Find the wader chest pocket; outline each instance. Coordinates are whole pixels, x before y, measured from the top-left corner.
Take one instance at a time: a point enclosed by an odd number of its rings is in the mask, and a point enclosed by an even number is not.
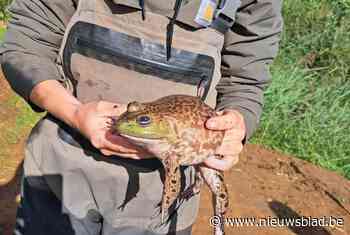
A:
[[[66,46],[63,52],[63,67],[65,72],[75,83],[80,81],[75,81],[71,67],[71,61],[73,53],[77,53],[85,57],[96,59],[96,60],[133,70],[140,73],[149,75],[175,82],[196,86],[202,90],[200,94],[204,100],[209,90],[214,71],[214,59],[207,55],[199,54],[184,50],[173,48],[172,53],[172,57],[167,62],[164,45],[159,44],[118,32],[96,25],[84,22],[78,22],[73,26],[67,39]]]

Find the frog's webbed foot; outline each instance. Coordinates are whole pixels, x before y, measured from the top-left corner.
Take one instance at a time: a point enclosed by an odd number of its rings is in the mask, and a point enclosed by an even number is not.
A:
[[[195,195],[200,193],[201,187],[202,186],[204,181],[201,175],[201,173],[198,166],[195,166],[196,171],[195,174],[195,181],[193,185],[192,185],[187,189],[181,193],[181,197],[187,200]]]
[[[213,194],[214,199],[213,202],[214,206],[215,214],[220,220],[221,221],[220,226],[215,227],[214,230],[214,234],[217,235],[223,235],[224,233],[224,215],[228,210],[229,204],[229,200],[228,191],[226,186],[224,182],[223,173],[219,171],[209,168],[202,166],[201,165],[200,170],[204,179],[204,180],[208,185]]]
[[[161,207],[161,221],[163,224],[164,220],[165,212],[169,209],[178,196],[180,191],[181,185],[181,180],[180,167],[178,161],[178,159],[176,155],[171,155],[169,156],[163,160],[163,164],[165,169],[165,178],[163,194],[162,202]]]

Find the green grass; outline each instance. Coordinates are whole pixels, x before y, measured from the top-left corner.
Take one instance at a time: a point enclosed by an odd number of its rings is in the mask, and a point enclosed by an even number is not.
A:
[[[292,154],[326,168],[337,171],[350,179],[350,82],[349,78],[350,72],[350,14],[350,1],[302,0],[285,0],[283,12],[285,23],[285,29],[283,34],[280,53],[272,68],[273,81],[266,93],[264,113],[262,118],[260,127],[252,141],[286,153]],[[309,66],[304,63],[310,55],[316,55],[314,61],[310,61]]]
[[[308,75],[300,70],[296,69],[291,71],[279,70],[274,71],[274,81],[266,93],[266,99],[265,112],[262,118],[261,126],[256,135],[254,142],[297,156],[332,170],[338,171],[350,177],[350,140],[349,136],[350,124],[350,83],[346,86],[340,87],[336,85],[316,87],[317,77],[312,75]]]
[[[0,135],[0,169],[5,156],[10,156],[12,147],[17,144],[25,137],[29,130],[29,129],[33,127],[40,117],[40,115],[34,113],[31,109],[19,96],[13,94],[4,101],[4,102],[0,104],[0,109],[7,110],[14,115],[14,120],[7,120],[6,123],[8,126],[2,129]],[[3,38],[6,28],[0,28],[0,43]]]
[[[16,112],[15,120],[11,128],[7,128],[0,134],[6,137],[7,144],[15,144],[19,143],[22,138],[26,135],[28,130],[33,127],[37,120],[38,122],[39,115],[33,112],[29,106],[17,95],[12,95],[3,105],[3,109],[15,110]]]
[[[0,42],[1,42],[3,38],[6,31],[6,28],[0,28]]]

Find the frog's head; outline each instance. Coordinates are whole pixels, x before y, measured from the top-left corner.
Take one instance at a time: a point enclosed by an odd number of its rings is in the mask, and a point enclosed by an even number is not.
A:
[[[171,126],[167,120],[161,117],[160,113],[147,109],[147,105],[136,102],[133,102],[128,104],[127,112],[126,112],[120,116],[116,123],[116,130],[120,135],[125,137],[135,144],[145,147],[153,146],[158,144],[165,143],[169,143],[172,138],[172,133]]]

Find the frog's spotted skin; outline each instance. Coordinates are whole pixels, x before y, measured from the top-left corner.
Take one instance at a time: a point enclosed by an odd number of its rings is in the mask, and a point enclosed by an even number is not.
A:
[[[215,116],[215,111],[205,104],[197,97],[181,95],[166,96],[151,103],[143,103],[133,102],[128,105],[128,110],[118,120],[116,124],[116,131],[136,144],[145,148],[162,161],[165,169],[165,178],[162,205],[162,221],[165,213],[173,203],[179,195],[181,178],[179,167],[181,165],[188,165],[199,164],[212,155],[223,139],[223,132],[219,131],[211,131],[205,128],[205,123],[208,118]],[[209,186],[214,195],[215,214],[221,216],[228,210],[228,196],[227,189],[223,181],[223,173],[201,166],[196,165],[198,182],[204,180]],[[196,183],[193,189],[194,192],[199,192],[200,183]],[[215,230],[215,234],[223,234],[223,229]]]

